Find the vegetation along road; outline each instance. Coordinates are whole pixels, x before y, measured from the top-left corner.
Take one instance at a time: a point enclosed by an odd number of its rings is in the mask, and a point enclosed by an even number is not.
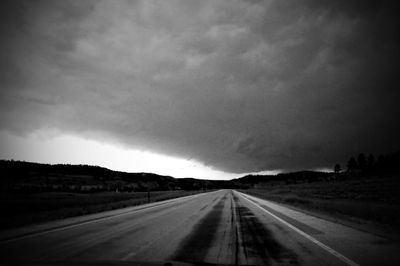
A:
[[[399,244],[385,238],[328,221],[293,210],[276,203],[261,199],[232,190],[220,190],[212,192],[143,205],[77,217],[6,231],[0,234],[0,253],[1,262],[25,262],[113,261],[142,262],[146,265],[162,265],[166,262],[170,262],[174,265],[188,265],[202,263],[237,265],[400,265],[399,257],[400,249]]]

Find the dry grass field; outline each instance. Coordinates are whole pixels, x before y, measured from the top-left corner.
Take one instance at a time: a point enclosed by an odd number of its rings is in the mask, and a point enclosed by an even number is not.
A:
[[[21,194],[14,193],[10,194],[0,193],[0,207],[3,217],[0,221],[0,227],[4,229],[64,218],[115,209],[143,204],[148,202],[147,192],[110,192],[88,193],[52,192],[45,192],[41,193],[19,193]],[[186,196],[199,193],[203,191],[155,191],[150,194],[151,202]]]
[[[349,219],[360,219],[373,222],[394,225],[400,224],[400,179],[396,176],[384,178],[360,178],[352,180],[343,181],[306,183],[286,185],[265,186],[260,188],[243,191],[249,194],[274,201],[283,203],[307,210],[315,211],[331,215],[335,217]]]

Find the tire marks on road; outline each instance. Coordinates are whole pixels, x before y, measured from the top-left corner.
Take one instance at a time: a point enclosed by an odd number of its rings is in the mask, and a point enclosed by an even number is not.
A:
[[[180,245],[178,249],[171,258],[171,260],[193,263],[194,262],[221,262],[218,260],[226,258],[226,254],[232,254],[231,259],[226,263],[233,263],[236,265],[299,265],[297,256],[294,252],[288,249],[276,240],[271,230],[267,228],[265,224],[260,221],[248,207],[246,207],[234,193],[229,192],[219,199],[208,213],[204,216]],[[228,241],[225,235],[227,230],[220,230],[228,225],[232,228],[227,232],[231,235]],[[215,260],[209,260],[214,254],[216,254]],[[211,250],[210,247],[216,247],[219,251]],[[223,243],[228,244],[222,247],[217,246]],[[226,215],[230,215],[229,219],[227,219]],[[223,249],[230,249],[228,250],[220,251]],[[221,258],[219,254],[224,254]]]
[[[170,259],[177,261],[192,262],[196,262],[203,261],[214,238],[221,220],[226,197],[225,198],[221,198],[207,215],[201,219],[194,229],[191,234],[189,234],[181,244],[177,252]]]
[[[275,264],[282,265],[298,265],[299,263],[295,253],[285,247],[274,238],[273,234],[253,213],[249,208],[241,204],[237,196],[233,195],[240,226],[241,239],[242,243],[241,244],[247,255],[247,260],[252,264],[271,265],[272,260]]]

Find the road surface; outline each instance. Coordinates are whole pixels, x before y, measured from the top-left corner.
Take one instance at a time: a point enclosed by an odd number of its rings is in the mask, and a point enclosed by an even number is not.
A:
[[[150,262],[160,266],[169,261],[174,265],[182,265],[200,263],[231,265],[400,265],[400,248],[397,242],[305,214],[268,201],[263,200],[231,190],[221,190],[172,200],[73,218],[0,233],[0,262],[105,262],[124,262],[145,263]]]

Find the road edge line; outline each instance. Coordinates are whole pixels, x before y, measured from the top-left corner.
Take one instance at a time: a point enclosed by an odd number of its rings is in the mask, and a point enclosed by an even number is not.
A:
[[[239,192],[235,191],[236,192],[240,195],[246,200],[254,205],[260,209],[273,217],[290,228],[309,240],[320,247],[336,257],[347,264],[353,266],[360,266],[359,264],[346,257],[337,251],[324,244],[308,234],[289,223],[274,214],[263,208],[261,206],[247,198],[244,193]]]

